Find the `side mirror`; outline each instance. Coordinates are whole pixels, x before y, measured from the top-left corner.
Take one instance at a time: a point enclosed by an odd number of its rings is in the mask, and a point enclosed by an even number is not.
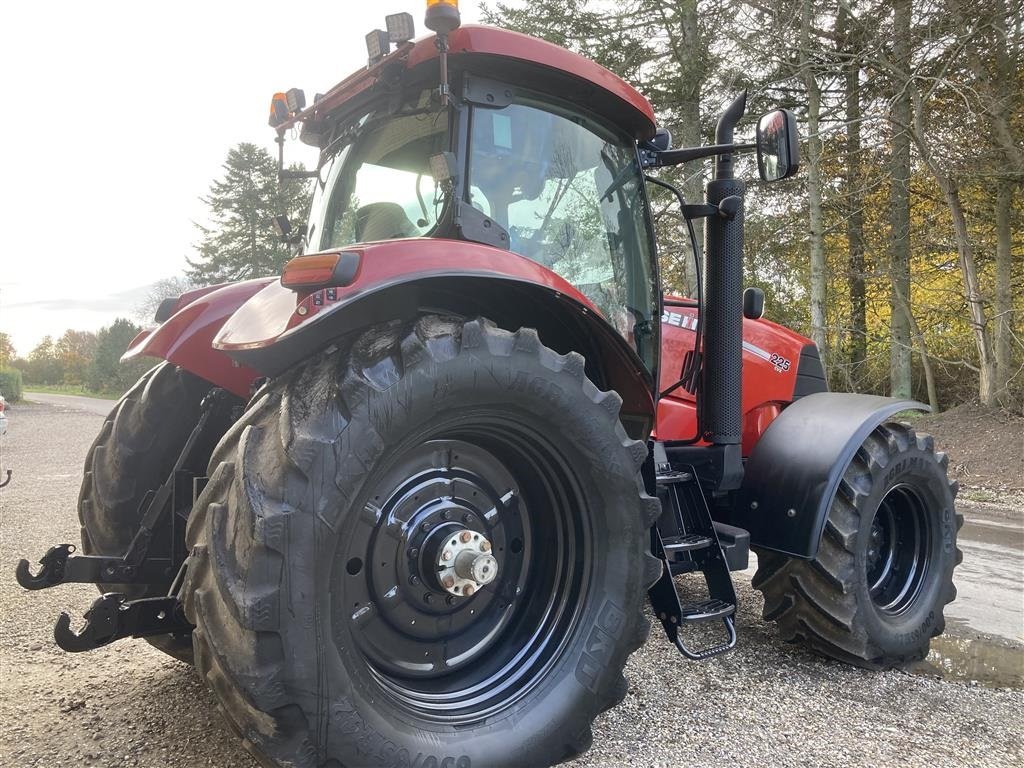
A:
[[[766,114],[758,121],[756,142],[759,172],[762,179],[769,182],[785,179],[795,174],[799,166],[799,150],[795,116],[789,110],[779,109]]]
[[[672,148],[672,136],[668,129],[659,127],[656,130],[655,136],[647,142],[647,147],[652,150],[658,152],[663,152]]]
[[[742,298],[743,314],[744,318],[755,320],[763,317],[765,299],[764,292],[759,288],[753,287],[749,287],[744,290]]]

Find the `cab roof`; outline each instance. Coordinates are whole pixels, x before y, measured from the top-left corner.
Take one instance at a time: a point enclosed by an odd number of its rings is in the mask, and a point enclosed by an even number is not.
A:
[[[465,25],[449,34],[449,65],[451,69],[485,67],[489,76],[505,75],[506,82],[553,94],[585,106],[610,120],[639,140],[652,138],[656,127],[654,111],[649,101],[626,81],[593,61],[546,41],[509,30],[481,25]],[[431,35],[405,44],[369,67],[352,74],[318,99],[314,104],[277,127],[279,134],[296,123],[318,123],[327,119],[345,103],[369,89],[385,76],[391,76],[395,69],[418,70],[438,57],[435,36]]]

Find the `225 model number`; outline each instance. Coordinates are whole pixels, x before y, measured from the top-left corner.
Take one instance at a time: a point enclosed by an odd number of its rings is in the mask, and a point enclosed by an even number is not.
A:
[[[772,353],[770,360],[771,364],[775,367],[776,371],[782,372],[791,370],[791,361],[783,356]]]

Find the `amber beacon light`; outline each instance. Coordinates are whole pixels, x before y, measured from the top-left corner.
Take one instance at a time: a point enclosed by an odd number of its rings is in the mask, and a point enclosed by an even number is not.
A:
[[[457,0],[427,0],[427,7],[425,21],[425,27],[439,34],[447,34],[458,28],[462,24]]]

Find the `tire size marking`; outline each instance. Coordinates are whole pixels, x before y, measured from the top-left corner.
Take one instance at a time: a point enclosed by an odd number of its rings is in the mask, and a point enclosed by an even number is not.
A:
[[[352,705],[347,702],[337,701],[332,709],[332,717],[335,727],[339,733],[352,737],[358,753],[367,757],[372,765],[390,768],[471,768],[471,759],[468,755],[437,757],[419,752],[412,756],[405,747],[400,747],[370,727]]]
[[[577,681],[593,694],[597,694],[599,677],[611,660],[617,640],[620,639],[625,618],[624,613],[610,601],[605,601],[598,615],[597,622],[591,630],[584,644],[583,652],[576,668]]]

